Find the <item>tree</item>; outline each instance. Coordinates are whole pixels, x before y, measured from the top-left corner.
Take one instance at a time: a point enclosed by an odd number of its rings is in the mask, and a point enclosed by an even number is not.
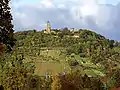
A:
[[[114,46],[115,41],[114,40],[110,40],[109,44],[110,48],[113,48]]]
[[[57,76],[56,76],[52,78],[53,82],[51,86],[51,89],[54,90],[61,90],[61,82],[59,77]]]
[[[88,77],[85,73],[84,77],[83,74],[82,76],[79,70],[75,70],[77,71],[74,71],[65,75],[66,76],[63,75],[59,76],[61,83],[61,89],[57,89],[60,90],[104,90],[102,80],[101,82],[100,78],[94,77]]]
[[[13,26],[11,20],[12,20],[12,16],[10,12],[9,1],[11,0],[0,0],[0,42],[4,42],[2,43],[6,44],[6,45],[10,51],[11,49],[12,51],[11,47],[13,47],[15,43],[14,44],[13,31],[14,33]]]
[[[64,29],[63,27],[62,34],[65,35],[70,35],[71,34],[70,29],[69,31],[67,27],[65,27]]]
[[[63,33],[58,33],[58,37],[63,38],[64,34],[63,36]]]

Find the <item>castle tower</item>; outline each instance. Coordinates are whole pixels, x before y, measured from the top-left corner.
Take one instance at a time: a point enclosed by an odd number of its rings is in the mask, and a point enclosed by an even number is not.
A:
[[[51,28],[50,23],[48,20],[47,23],[46,32],[49,33],[51,32]]]

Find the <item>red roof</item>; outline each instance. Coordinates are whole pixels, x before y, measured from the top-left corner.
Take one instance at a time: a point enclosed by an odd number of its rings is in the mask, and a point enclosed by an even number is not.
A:
[[[79,37],[79,34],[74,34],[73,38],[74,37]]]
[[[79,34],[74,34],[74,36],[79,36]]]

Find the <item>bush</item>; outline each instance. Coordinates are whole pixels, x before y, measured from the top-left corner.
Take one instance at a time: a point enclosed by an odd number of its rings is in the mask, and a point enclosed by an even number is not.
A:
[[[82,76],[79,71],[76,71],[69,74],[60,76],[59,75],[60,81],[59,83],[61,83],[61,87],[62,89],[60,90],[103,90],[104,89],[103,85],[104,86],[101,80],[99,79],[101,78],[97,78],[89,77],[86,75]]]

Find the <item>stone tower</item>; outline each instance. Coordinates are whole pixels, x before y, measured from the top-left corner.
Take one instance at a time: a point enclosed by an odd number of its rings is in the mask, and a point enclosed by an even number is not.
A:
[[[47,23],[46,32],[49,33],[51,32],[51,28],[50,23],[48,20]]]

